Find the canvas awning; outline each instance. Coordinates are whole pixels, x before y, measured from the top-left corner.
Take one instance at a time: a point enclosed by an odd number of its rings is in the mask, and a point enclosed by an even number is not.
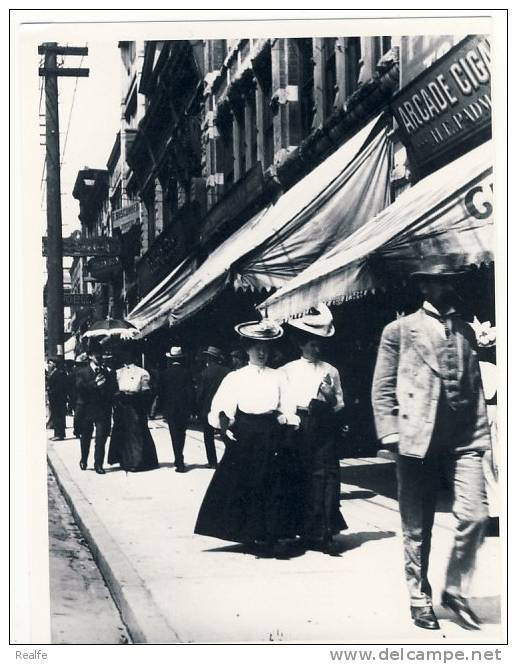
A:
[[[453,269],[466,265],[479,265],[493,260],[494,247],[492,207],[492,142],[487,142],[424,179],[406,191],[391,205],[267,299],[258,308],[262,315],[281,321],[300,315],[320,302],[331,304],[363,295],[385,285],[391,280],[404,279],[414,270],[428,262],[444,262]]]
[[[230,282],[237,288],[269,288],[282,285],[338,241],[351,232],[387,204],[389,187],[389,170],[388,143],[385,118],[378,116],[311,172],[279,198],[277,202],[260,212],[217,248],[180,289],[169,304],[169,324],[174,325],[185,320],[205,306]]]
[[[193,255],[186,258],[163,280],[144,297],[129,314],[126,319],[139,329],[140,333],[144,336],[157,329],[167,323],[169,312],[169,303],[174,295],[194,272],[197,266],[197,263]]]

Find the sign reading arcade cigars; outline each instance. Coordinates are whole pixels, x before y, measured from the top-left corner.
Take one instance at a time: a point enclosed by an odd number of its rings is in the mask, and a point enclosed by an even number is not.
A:
[[[491,137],[492,106],[491,101],[490,44],[485,36],[469,36],[460,42],[397,94],[392,103],[392,109],[400,129],[401,137],[407,148],[412,163],[422,175],[429,173],[435,167],[453,159]]]

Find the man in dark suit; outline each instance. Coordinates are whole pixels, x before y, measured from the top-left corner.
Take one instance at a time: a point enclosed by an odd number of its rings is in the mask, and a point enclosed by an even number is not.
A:
[[[173,448],[175,471],[181,473],[186,471],[183,454],[184,450],[186,431],[190,417],[194,409],[194,389],[190,371],[183,365],[184,355],[182,347],[171,347],[166,356],[168,360],[168,367],[159,374],[159,398],[163,415],[168,424]]]
[[[411,615],[416,626],[427,629],[440,629],[433,610],[432,591],[427,575],[436,498],[442,471],[449,477],[454,491],[453,513],[456,519],[455,539],[448,566],[442,604],[452,610],[467,629],[479,629],[479,622],[468,601],[469,582],[488,516],[482,460],[490,438],[474,333],[470,326],[458,317],[455,307],[455,276],[444,265],[436,264],[427,270],[414,273],[425,300],[417,312],[393,321],[383,331],[373,380],[372,399],[378,438],[397,451],[398,494],[404,545],[406,578],[410,596]]]
[[[95,438],[94,469],[99,474],[105,474],[103,467],[104,461],[106,440],[110,433],[113,397],[118,388],[114,372],[102,365],[102,352],[99,344],[92,343],[88,352],[88,363],[83,367],[77,370],[76,378],[77,408],[80,412],[80,431],[81,455],[80,466],[82,470],[86,470],[92,435],[95,426]]]
[[[63,366],[63,358],[58,356],[48,359],[47,390],[51,422],[54,429],[54,435],[50,440],[64,440],[66,433],[66,409],[68,397],[68,378]]]
[[[214,438],[214,430],[208,421],[208,415],[210,411],[213,398],[219,387],[223,379],[229,372],[228,368],[223,365],[224,359],[224,355],[220,349],[210,346],[207,350],[202,353],[206,356],[206,366],[200,374],[197,389],[197,409],[202,423],[205,448],[209,467],[214,468],[217,466],[217,459]]]

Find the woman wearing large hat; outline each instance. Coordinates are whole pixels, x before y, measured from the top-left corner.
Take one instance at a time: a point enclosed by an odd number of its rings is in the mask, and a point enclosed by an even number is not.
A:
[[[282,460],[283,427],[290,421],[290,413],[285,401],[284,378],[282,372],[269,368],[267,364],[273,342],[282,336],[284,330],[274,322],[265,321],[242,323],[235,328],[249,357],[249,364],[228,374],[223,380],[213,400],[208,419],[212,426],[221,430],[227,441],[226,450],[203,500],[195,528],[195,533],[243,543],[264,542],[273,546],[273,553],[279,539],[296,535],[298,525],[286,489]]]
[[[303,524],[301,533],[306,547],[332,554],[338,552],[332,537],[348,527],[340,512],[340,490],[339,461],[336,439],[336,420],[339,413],[344,407],[343,394],[339,374],[336,368],[321,359],[324,340],[335,333],[331,312],[325,305],[321,304],[302,317],[288,322],[291,329],[291,335],[301,351],[301,358],[281,367],[287,379],[288,397],[299,419],[299,429],[294,435],[301,471],[301,483],[300,500],[303,505]]]

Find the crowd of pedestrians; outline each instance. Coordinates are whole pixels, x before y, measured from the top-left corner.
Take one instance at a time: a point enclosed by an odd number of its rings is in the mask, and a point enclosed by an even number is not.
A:
[[[240,344],[227,356],[215,345],[203,349],[204,367],[193,376],[183,349],[173,345],[166,354],[166,368],[152,374],[135,364],[132,344],[121,350],[116,372],[111,357],[102,358],[100,345],[94,343],[69,377],[56,359],[50,360],[47,378],[48,398],[55,440],[63,439],[70,380],[73,384],[74,434],[80,437],[80,468],[87,469],[91,438],[95,429],[94,470],[104,475],[105,445],[111,432],[107,461],[130,473],[158,468],[156,449],[148,425],[148,415],[159,407],[169,427],[175,470],[184,474],[186,432],[194,417],[202,432],[208,466],[215,470],[199,510],[194,533],[267,549],[277,556],[289,555],[293,545],[334,555],[340,552],[334,536],[348,528],[340,509],[339,430],[343,428],[345,400],[338,369],[323,360],[326,340],[334,335],[334,323],[328,306],[320,305],[282,327],[271,320],[244,322],[234,328]],[[488,520],[487,482],[491,493],[496,494],[498,452],[495,444],[495,414],[486,410],[496,403],[494,372],[485,367],[484,373],[492,377],[493,387],[483,391],[475,329],[462,320],[455,308],[455,276],[440,266],[413,274],[424,300],[420,310],[389,323],[382,335],[373,379],[372,402],[379,442],[396,453],[398,488],[411,618],[422,629],[439,629],[427,574],[437,490],[445,473],[454,493],[455,538],[441,602],[469,629],[478,629],[481,623],[468,602],[468,584]],[[287,334],[299,357],[287,363],[276,341]],[[217,433],[224,442],[225,451],[218,461],[214,440]]]

